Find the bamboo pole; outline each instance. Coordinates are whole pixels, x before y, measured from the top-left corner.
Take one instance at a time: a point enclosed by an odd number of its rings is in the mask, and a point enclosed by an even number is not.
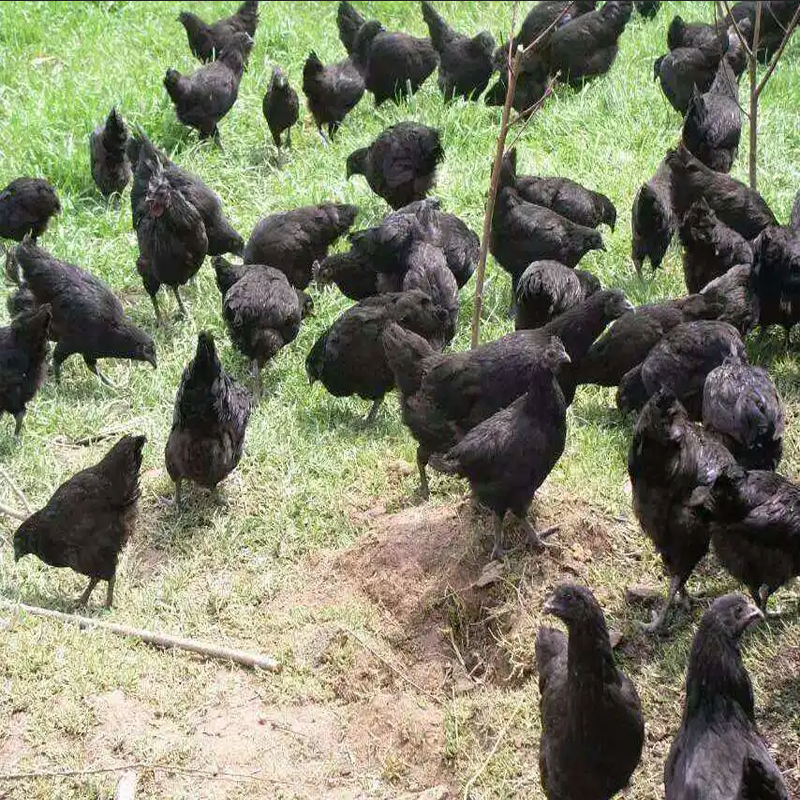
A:
[[[30,615],[78,625],[82,629],[99,629],[121,636],[135,638],[159,648],[173,648],[195,653],[210,658],[232,661],[246,667],[278,672],[281,668],[280,663],[272,657],[260,654],[256,654],[186,638],[139,629],[119,624],[19,603],[17,604],[2,600],[8,608],[18,608]]]

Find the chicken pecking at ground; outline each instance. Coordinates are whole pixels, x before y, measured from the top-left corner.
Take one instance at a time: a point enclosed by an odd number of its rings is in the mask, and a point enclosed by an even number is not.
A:
[[[565,583],[556,587],[543,609],[545,613],[554,615],[567,626],[568,635],[554,628],[542,627],[538,631],[535,650],[539,685],[542,726],[539,761],[542,786],[549,800],[609,800],[625,787],[639,762],[644,742],[644,721],[640,701],[634,684],[616,665],[603,612],[590,590],[574,584]]]
[[[189,480],[217,494],[217,487],[237,466],[242,456],[246,429],[251,413],[251,398],[248,392],[234,381],[224,370],[217,354],[214,340],[210,333],[199,333],[195,357],[184,371],[175,401],[173,421],[165,451],[165,462],[168,473],[175,486],[175,505],[180,506],[183,480]]]
[[[114,193],[121,193],[130,180],[132,174],[131,165],[127,152],[127,145],[129,138],[129,132],[122,117],[114,106],[110,112],[104,124],[97,127],[89,136],[91,174],[101,194],[107,197]]]
[[[146,440],[144,436],[124,436],[99,463],[76,474],[59,487],[43,509],[34,513],[14,533],[14,555],[16,561],[28,554],[34,554],[49,566],[68,567],[90,579],[86,590],[77,602],[78,606],[85,606],[99,580],[107,581],[106,609],[112,607],[118,557],[135,528],[139,495],[139,477],[142,461],[142,451]]]

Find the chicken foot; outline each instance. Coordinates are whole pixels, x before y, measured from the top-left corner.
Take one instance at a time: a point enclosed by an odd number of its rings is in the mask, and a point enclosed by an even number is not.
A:
[[[383,402],[383,397],[373,400],[373,403],[367,416],[364,421],[364,427],[368,427],[373,424]]]
[[[180,294],[179,287],[175,286],[172,290],[177,302],[179,309],[179,317],[182,318],[187,319],[189,315]]]
[[[115,384],[114,384],[100,372],[100,371],[95,360],[84,359],[87,366],[90,371],[99,378],[102,383],[111,388],[117,388]]]
[[[23,410],[14,415],[15,421],[15,428],[14,435],[15,439],[19,439],[21,435],[23,424],[26,415],[26,411],[24,408]]]
[[[430,492],[426,469],[428,458],[426,453],[420,448],[417,449],[416,461],[420,479],[419,494],[424,500],[428,500],[430,496]]]
[[[653,611],[653,618],[650,623],[640,623],[641,630],[649,634],[657,633],[664,626],[667,614],[674,601],[677,594],[682,588],[682,580],[677,576],[672,576],[666,602],[657,616]]]
[[[77,607],[81,608],[86,606],[94,589],[99,582],[100,579],[92,576],[86,589],[76,602]]]

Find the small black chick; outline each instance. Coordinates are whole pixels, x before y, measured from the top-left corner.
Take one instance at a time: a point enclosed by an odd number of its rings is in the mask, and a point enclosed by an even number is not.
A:
[[[393,321],[423,337],[439,351],[443,348],[448,319],[447,311],[435,305],[428,295],[418,290],[408,292],[388,293],[365,299],[346,310],[316,341],[306,359],[306,371],[312,385],[318,379],[333,396],[341,397],[355,394],[374,403],[366,419],[366,425],[373,422],[386,394],[394,386],[394,377],[387,363],[381,336],[386,325]]]
[[[558,261],[569,267],[574,267],[589,250],[606,250],[601,236],[596,230],[576,224],[550,209],[525,201],[516,187],[516,178],[512,160],[506,156],[501,172],[500,188],[492,220],[490,251],[498,262],[512,277],[512,292],[516,293],[516,286],[520,276],[531,262],[546,260]]]
[[[175,107],[179,121],[198,130],[201,139],[212,137],[219,143],[218,123],[232,108],[238,96],[239,86],[246,62],[253,45],[253,39],[244,31],[231,36],[214,63],[205,65],[187,77],[170,68],[164,79],[164,85]]]
[[[488,31],[482,31],[472,38],[454,31],[428,1],[424,0],[421,4],[423,17],[427,25],[432,43],[439,55],[438,87],[447,100],[458,96],[468,100],[472,97],[480,95],[485,89],[494,71],[493,57],[496,44],[494,39]]]
[[[99,580],[107,581],[106,609],[112,607],[118,557],[135,528],[139,495],[139,475],[142,462],[142,450],[146,440],[144,436],[124,436],[99,463],[76,474],[57,489],[45,507],[28,518],[14,533],[14,553],[16,561],[28,554],[34,554],[49,566],[67,567],[90,578],[87,588],[77,602],[78,606],[85,606]]]
[[[61,205],[54,189],[47,181],[37,178],[22,177],[14,180],[0,192],[0,238],[10,239],[21,242],[25,236],[30,235],[34,242],[44,233],[51,217],[61,212]]]
[[[739,594],[729,594],[717,599],[703,617],[694,639],[687,670],[685,701],[681,726],[672,745],[664,768],[665,800],[686,800],[693,797],[708,800],[790,800],[780,773],[760,735],[755,721],[753,687],[740,653],[740,639],[746,629],[763,618],[763,614]]]
[[[639,397],[637,392],[631,392],[628,375],[624,378],[617,396],[618,407],[625,413],[642,407],[643,401],[664,387],[683,404],[693,419],[701,420],[703,389],[707,375],[729,356],[737,356],[746,363],[747,358],[743,343],[737,330],[730,324],[713,320],[699,320],[680,324],[671,329],[650,351],[646,358],[635,370],[644,393]]]
[[[415,93],[436,68],[439,58],[429,39],[417,38],[403,32],[387,32],[378,21],[369,21],[359,28],[352,52],[366,68],[365,83],[366,89],[374,94],[376,107],[389,99],[397,102],[399,98]]]
[[[659,390],[647,402],[636,423],[627,458],[628,471],[631,482],[633,508],[642,528],[661,556],[665,569],[670,576],[670,585],[666,603],[654,621],[643,628],[650,633],[660,630],[677,593],[686,598],[685,584],[696,566],[707,554],[710,538],[710,529],[702,509],[697,508],[695,490],[712,483],[726,466],[733,463],[733,457],[723,445],[699,425],[691,422],[683,406],[667,390]]]
[[[337,15],[337,25],[339,33],[339,38],[348,54],[352,54],[354,50],[357,34],[366,21],[351,4],[348,0],[343,0],[338,4]]]
[[[551,177],[521,176],[517,175],[515,185],[518,192],[526,201],[549,208],[575,223],[586,227],[595,228],[602,224],[608,225],[614,231],[617,214],[615,207],[608,197],[600,193],[587,189],[580,184],[567,178]],[[512,148],[507,154],[516,175],[516,149]]]
[[[653,70],[654,80],[659,80],[663,92],[672,107],[682,115],[685,115],[696,87],[701,93],[709,90],[714,80],[728,44],[727,34],[723,33],[708,43],[703,42],[698,46],[679,47],[656,59]]]
[[[239,7],[235,14],[217,21],[210,26],[197,16],[189,12],[181,12],[178,18],[186,31],[190,48],[193,54],[204,63],[214,60],[228,44],[234,34],[244,32],[253,38],[258,24],[258,0],[245,0]]]
[[[556,377],[560,366],[570,360],[560,341],[555,339],[545,346],[538,365],[528,376],[529,386],[525,394],[469,431],[462,440],[443,455],[431,460],[431,464],[439,471],[460,476],[469,480],[472,491],[477,500],[493,512],[495,519],[494,544],[490,559],[500,558],[504,555],[502,525],[507,510],[517,517],[527,534],[529,546],[541,550],[545,544],[526,517],[535,493],[550,473],[563,452],[566,439],[566,402]]]
[[[346,164],[346,176],[363,175],[372,190],[387,201],[394,210],[426,197],[435,181],[437,166],[444,158],[444,150],[441,143],[439,131],[428,126],[412,122],[401,122],[383,131],[369,147],[358,149],[348,156]]]
[[[327,125],[328,135],[332,140],[348,113],[359,103],[365,91],[363,69],[351,57],[328,66],[324,66],[313,50],[304,63],[302,88],[307,98],[309,109],[322,136],[322,125]]]
[[[784,419],[782,406],[775,387],[767,371],[759,367],[753,367],[734,357],[728,357],[721,365],[710,372],[705,381],[703,393],[702,420],[706,429],[716,434],[743,467],[750,469],[775,470],[780,462],[783,447]]]
[[[702,93],[695,87],[687,109],[682,135],[682,141],[689,151],[711,169],[720,172],[729,172],[736,157],[741,136],[742,118],[739,102],[737,78],[726,57],[721,62],[713,82],[707,92]]]
[[[677,149],[668,151],[666,161],[673,174],[671,189],[672,204],[676,213],[681,216],[687,212],[693,203],[703,197],[721,221],[746,239],[753,240],[766,226],[778,224],[775,216],[759,193],[729,176],[710,169],[692,155],[682,144]]]
[[[219,256],[214,261],[218,286],[223,298],[223,313],[231,338],[236,349],[252,361],[255,378],[254,399],[259,400],[261,393],[261,368],[283,348],[294,340],[299,332],[302,318],[313,314],[313,302],[306,293],[291,286],[283,273],[271,267],[256,264],[239,270]]]
[[[672,173],[665,159],[662,161],[653,177],[641,186],[636,195],[632,207],[632,258],[637,274],[641,275],[641,268],[645,259],[649,259],[654,270],[659,267],[671,242],[678,224],[678,219],[673,209],[671,193]]]
[[[600,281],[593,274],[580,270],[573,270],[556,261],[538,261],[529,265],[520,278],[517,287],[515,329],[535,329],[541,327],[601,289]]]
[[[101,193],[106,197],[116,192],[120,194],[132,177],[131,164],[127,154],[128,130],[122,117],[114,106],[110,112],[104,124],[96,128],[89,137],[91,171],[93,178]]]
[[[43,382],[46,374],[46,360],[49,350],[48,339],[52,315],[50,306],[46,304],[36,309],[24,312],[14,317],[9,326],[0,328],[0,413],[7,413],[15,417],[15,437],[20,438],[27,405],[33,398]]]
[[[314,262],[325,258],[329,247],[351,227],[358,212],[357,206],[343,204],[324,203],[269,215],[256,223],[244,251],[245,264],[264,264],[282,271],[295,288],[305,289],[312,279]]]
[[[208,242],[208,254],[213,256],[228,253],[241,255],[244,245],[242,238],[233,227],[224,214],[220,197],[198,177],[173,163],[151,143],[141,130],[131,140],[129,151],[135,153],[134,181],[131,192],[132,216],[134,231],[145,211],[142,204],[147,194],[150,182],[160,163],[166,177],[173,189],[180,192],[188,203],[195,208],[202,218]]]
[[[536,642],[536,659],[539,684],[542,727],[539,762],[542,786],[549,800],[608,800],[625,787],[639,762],[644,741],[644,722],[639,698],[634,684],[616,666],[602,609],[588,588],[565,583],[556,587],[543,609],[545,613],[555,615],[567,625],[568,637],[554,628],[540,627]]]
[[[30,242],[22,242],[13,253],[13,260],[21,271],[23,281],[22,290],[30,292],[38,305],[50,305],[52,313],[50,337],[56,344],[53,355],[53,364],[56,380],[60,381],[60,365],[72,354],[82,355],[87,367],[105,383],[110,383],[98,370],[97,360],[101,358],[123,358],[147,362],[155,368],[157,363],[155,346],[152,338],[128,320],[119,301],[110,289],[96,277],[73,265],[60,261]]]
[[[600,9],[577,17],[555,31],[548,41],[548,56],[551,74],[560,73],[561,79],[578,86],[584,80],[604,74],[609,71],[618,53],[618,40],[630,17],[632,7],[630,2],[606,2]]]
[[[175,401],[173,421],[165,452],[165,464],[170,477],[175,484],[175,504],[180,507],[182,480],[189,480],[216,493],[217,487],[237,466],[242,456],[246,429],[251,413],[251,396],[227,374],[221,364],[211,334],[202,331],[198,337],[196,355],[184,371]]]
[[[697,202],[693,203],[681,221],[679,234],[684,250],[683,262],[686,287],[690,293],[700,292],[710,281],[724,274],[733,266],[753,264],[752,247],[745,238],[719,220],[705,199],[701,197]]]
[[[262,102],[262,110],[273,138],[276,147],[279,153],[282,146],[281,135],[286,131],[285,147],[291,146],[291,128],[297,121],[299,117],[299,100],[296,92],[290,85],[281,67],[275,66],[273,70],[271,80]]]
[[[151,299],[157,320],[161,325],[162,319],[157,298],[158,291],[163,284],[170,287],[174,294],[182,316],[188,316],[178,288],[189,281],[198,271],[208,251],[208,239],[203,219],[199,212],[170,181],[160,163],[156,162],[146,193],[138,208],[140,216],[136,233],[140,254],[136,265],[144,286]]]
[[[746,470],[738,465],[731,465],[719,475],[697,500],[710,521],[713,548],[720,562],[727,571],[746,586],[760,609],[766,613],[768,599],[778,589],[800,574],[800,487],[771,470]]]

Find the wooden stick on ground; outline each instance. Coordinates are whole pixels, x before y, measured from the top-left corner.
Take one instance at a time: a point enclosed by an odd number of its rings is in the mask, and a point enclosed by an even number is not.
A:
[[[0,466],[0,475],[3,479],[10,487],[21,503],[27,513],[27,517],[21,517],[21,519],[25,519],[33,513],[33,509],[24,494],[19,488],[3,466]]]
[[[8,517],[22,521],[26,520],[29,515],[15,510],[8,507],[4,505],[0,504],[0,514]]]
[[[3,600],[5,605],[12,608],[18,608],[31,615],[65,622],[78,624],[82,629],[100,629],[122,636],[136,638],[148,644],[162,648],[173,648],[195,653],[208,658],[231,661],[250,668],[256,668],[274,672],[280,671],[281,667],[280,663],[270,656],[255,654],[199,641],[130,627],[123,625],[23,604],[16,604]]]

